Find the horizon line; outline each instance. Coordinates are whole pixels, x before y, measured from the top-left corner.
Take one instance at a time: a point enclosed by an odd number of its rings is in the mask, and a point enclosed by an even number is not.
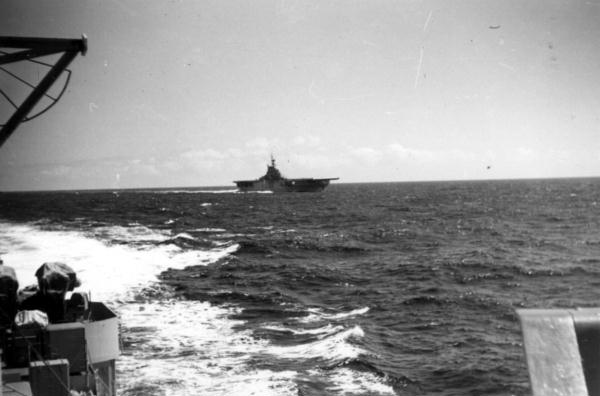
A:
[[[171,186],[155,187],[129,187],[109,188],[105,187],[93,188],[44,189],[8,190],[0,190],[0,194],[11,193],[46,193],[69,192],[109,192],[151,190],[166,190],[215,189],[237,189],[237,187],[229,185],[221,185],[219,186]],[[558,177],[532,177],[510,178],[476,179],[448,179],[426,180],[383,181],[343,182],[331,183],[330,186],[335,185],[368,184],[384,184],[397,183],[401,184],[418,183],[445,183],[468,182],[492,182],[515,181],[534,181],[576,179],[598,179],[600,176],[562,176]]]

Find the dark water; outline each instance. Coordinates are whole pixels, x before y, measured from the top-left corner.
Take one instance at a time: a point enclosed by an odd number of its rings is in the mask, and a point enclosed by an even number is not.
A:
[[[141,237],[120,239],[106,229],[142,227],[168,235],[167,239],[151,243],[175,245],[182,252],[232,248],[236,251],[208,264],[190,261],[185,268],[164,270],[159,278],[170,287],[178,300],[208,302],[210,306],[227,308],[235,334],[247,335],[249,343],[269,346],[246,353],[244,364],[257,372],[290,373],[292,387],[273,394],[323,395],[328,394],[466,395],[525,395],[530,393],[515,308],[527,307],[558,307],[597,306],[599,301],[600,237],[600,179],[569,179],[561,180],[374,184],[336,184],[320,194],[242,194],[189,191],[139,191],[0,194],[0,218],[8,225],[28,224],[42,230],[82,230],[107,244],[143,249],[150,243]],[[188,388],[164,393],[159,385],[152,388],[121,387],[121,394],[194,394]],[[135,331],[125,324],[125,339],[133,340]],[[133,341],[125,344],[125,353],[140,346]]]

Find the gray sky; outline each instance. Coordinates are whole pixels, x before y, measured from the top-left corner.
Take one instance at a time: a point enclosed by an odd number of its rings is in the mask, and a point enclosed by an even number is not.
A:
[[[1,0],[0,35],[10,35],[77,38],[84,32],[89,38],[89,54],[72,62],[73,79],[63,99],[47,114],[20,127],[0,150],[0,190],[234,185],[231,180],[256,178],[264,173],[272,151],[283,174],[289,177],[338,177],[347,182],[586,176],[600,176],[600,1],[504,0],[245,1],[201,0],[165,1],[120,0],[86,1]],[[17,97],[26,91],[0,73],[0,86]],[[10,109],[0,96],[0,109]]]

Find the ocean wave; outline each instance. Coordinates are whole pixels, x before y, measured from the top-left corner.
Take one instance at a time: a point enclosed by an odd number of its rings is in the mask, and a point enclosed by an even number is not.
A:
[[[285,369],[290,364],[282,364],[280,370],[260,368],[260,363],[275,360],[281,362],[320,361],[329,366],[339,365],[357,358],[366,352],[348,341],[364,338],[364,331],[358,326],[346,329],[340,326],[327,326],[318,332],[319,338],[311,342],[284,346],[276,345],[262,338],[254,338],[252,329],[239,330],[243,322],[232,318],[242,312],[241,308],[231,307],[218,307],[205,302],[180,300],[160,300],[141,303],[131,303],[121,307],[126,349],[118,365],[121,376],[125,379],[119,383],[121,394],[139,394],[144,386],[156,387],[169,394],[202,395],[300,395],[299,384],[306,375],[300,371]],[[332,391],[347,394],[339,373],[361,379],[360,386],[351,389],[382,390],[382,380],[367,373],[353,373],[347,367],[310,374],[322,378]],[[228,383],[232,391],[226,391]]]
[[[258,191],[245,191],[235,190],[232,192],[240,194],[273,194],[273,191],[268,190]]]
[[[170,239],[184,239],[194,241],[197,240],[189,234],[184,232],[176,235],[172,238]]]
[[[202,233],[222,233],[226,232],[226,229],[220,228],[213,228],[208,227],[204,228],[196,228],[190,231],[192,231]]]
[[[118,226],[120,225],[92,227],[88,233],[95,239],[100,239],[108,241],[112,243],[118,242],[121,243],[144,243],[161,242],[169,238],[170,234],[169,230],[153,230],[145,226],[137,224],[132,224],[128,226]]]
[[[363,244],[356,242],[337,243],[326,238],[321,239],[317,238],[305,238],[299,237],[297,238],[283,238],[261,239],[245,239],[238,241],[241,247],[238,254],[283,254],[293,252],[310,252],[340,254],[362,254],[371,251],[369,247]]]
[[[229,194],[236,193],[239,191],[236,189],[227,189],[205,190],[178,189],[171,189],[167,190],[161,189],[159,190],[147,190],[127,191],[133,193],[142,193],[165,194]]]
[[[396,395],[393,387],[385,383],[385,380],[373,373],[353,370],[349,368],[343,367],[331,371],[328,376],[333,384],[326,388],[327,392],[337,393],[350,396],[351,395]]]
[[[354,326],[354,327],[334,333],[310,343],[291,346],[279,346],[271,345],[266,347],[265,352],[274,355],[279,359],[283,358],[288,359],[321,359],[326,361],[330,364],[334,362],[340,362],[349,359],[355,358],[366,351],[346,341],[352,338],[356,339],[364,337],[364,332],[360,326]]]
[[[172,244],[176,246],[184,249],[195,248],[200,248],[209,249],[217,245],[212,240],[202,239],[196,238],[188,233],[182,232],[184,233],[179,233],[174,236],[163,241],[159,242],[159,244]]]
[[[237,331],[233,328],[241,322],[229,318],[237,309],[217,307],[197,301],[171,300],[157,300],[140,304],[132,303],[120,307],[123,324],[125,350],[117,365],[119,373],[119,390],[122,395],[143,395],[144,388],[160,389],[161,393],[183,395],[296,395],[297,391],[294,380],[297,374],[293,371],[277,371],[253,368],[253,356],[262,353],[268,346],[265,341],[253,339],[249,331]]]
[[[333,326],[332,324],[328,324],[325,326],[316,328],[308,329],[301,329],[284,326],[275,325],[267,326],[260,327],[267,330],[281,332],[290,333],[298,335],[315,335],[319,336],[332,334],[343,330],[343,327],[339,325]]]
[[[237,253],[240,254],[267,254],[272,252],[272,248],[264,244],[262,244],[256,241],[247,240],[243,240],[238,242],[240,248]]]
[[[95,232],[59,231],[47,231],[31,225],[22,224],[0,223],[0,252],[6,264],[15,268],[21,285],[33,284],[37,283],[34,273],[43,262],[52,261],[63,261],[75,269],[83,283],[83,287],[93,291],[94,297],[109,300],[130,292],[132,288],[137,288],[157,280],[157,275],[168,268],[182,268],[192,265],[206,265],[230,254],[237,250],[237,244],[217,249],[197,250],[185,251],[172,244],[156,244],[157,240],[163,242],[168,237],[162,232],[154,233],[143,227],[133,226],[129,235],[126,227],[111,227],[100,231],[99,235],[108,234],[111,241],[117,234],[119,238],[132,242],[132,246],[125,244],[112,245],[91,237]],[[135,240],[153,241],[143,247],[137,246]]]
[[[346,312],[332,313],[326,313],[322,310],[317,308],[308,308],[309,315],[301,319],[301,321],[306,323],[309,322],[321,321],[336,320],[340,320],[349,318],[367,313],[369,311],[369,307],[363,307]]]
[[[423,296],[418,296],[406,299],[402,303],[406,305],[427,305],[431,304],[438,305],[443,305],[451,303],[451,300],[447,298],[442,298],[434,296],[428,295]]]

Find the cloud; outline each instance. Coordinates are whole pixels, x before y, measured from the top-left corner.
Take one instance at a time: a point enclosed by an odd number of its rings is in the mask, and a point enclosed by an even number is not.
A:
[[[123,169],[128,173],[139,175],[160,176],[162,173],[154,162],[154,159],[147,160],[149,161],[135,160],[132,161]]]
[[[42,169],[40,173],[45,176],[54,177],[61,177],[66,176],[72,173],[73,173],[73,168],[69,166],[63,165],[56,165],[43,170]]]
[[[218,160],[226,158],[225,154],[217,150],[212,148],[200,150],[192,150],[181,153],[181,157],[185,159],[198,160],[206,160],[204,159]]]
[[[297,146],[317,147],[321,144],[321,140],[318,136],[310,135],[306,135],[302,136],[297,136],[292,139],[292,143]]]
[[[290,160],[294,165],[294,172],[297,172],[305,170],[315,170],[327,172],[332,171],[343,163],[339,155],[332,155],[329,153],[305,152],[301,153],[297,152],[290,155]],[[318,174],[317,176],[322,176],[324,175]]]
[[[244,152],[240,149],[236,148],[228,148],[226,151],[226,157],[239,158],[243,157],[244,156]]]
[[[221,169],[224,165],[229,155],[220,151],[210,148],[209,149],[199,150],[193,150],[182,153],[180,156],[182,163],[185,167],[190,168],[196,171],[201,172],[208,170]]]
[[[361,147],[357,148],[349,148],[349,155],[356,158],[357,160],[364,161],[370,164],[376,163],[381,159],[382,155],[381,151],[375,149],[370,147]]]
[[[447,151],[443,151],[438,154],[440,157],[449,159],[455,161],[472,161],[483,160],[489,158],[489,152],[481,154],[454,148]]]
[[[276,139],[270,140],[264,137],[256,137],[256,138],[249,140],[245,142],[245,146],[249,149],[256,151],[263,151],[267,152],[271,150],[278,145],[278,141]]]
[[[560,162],[565,163],[572,162],[574,159],[574,153],[570,150],[563,149],[559,149],[557,150],[549,150],[548,153],[551,159]]]
[[[434,160],[438,155],[431,151],[404,147],[403,145],[397,143],[393,143],[388,146],[388,152],[398,159],[407,160],[405,159],[416,160],[422,162],[429,162]]]
[[[538,156],[537,152],[534,150],[530,148],[524,147],[519,147],[515,149],[517,156],[521,159],[532,159]]]

